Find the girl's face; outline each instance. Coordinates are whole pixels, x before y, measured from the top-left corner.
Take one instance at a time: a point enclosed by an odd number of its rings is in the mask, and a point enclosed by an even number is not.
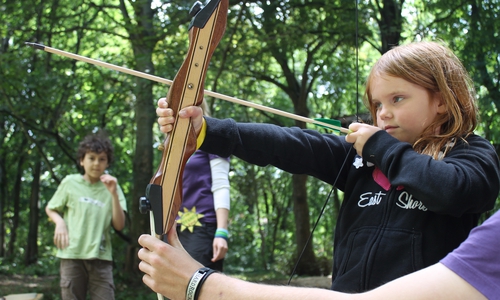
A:
[[[80,161],[80,165],[83,167],[85,172],[84,177],[88,182],[94,183],[100,180],[100,177],[104,172],[108,166],[108,160],[107,155],[104,151],[99,153],[94,152],[90,151],[85,154],[84,158]]]
[[[371,102],[376,109],[377,126],[399,140],[405,142],[412,144],[419,138],[422,133],[435,119],[438,114],[444,113],[446,109],[437,93],[431,94],[424,88],[400,78],[386,75],[381,75],[372,79],[370,92],[372,97]]]

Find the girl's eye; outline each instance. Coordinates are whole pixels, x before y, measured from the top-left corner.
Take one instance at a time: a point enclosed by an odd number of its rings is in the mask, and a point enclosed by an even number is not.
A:
[[[405,98],[398,96],[397,96],[393,98],[394,103],[396,103],[401,101]]]
[[[374,102],[373,105],[378,111],[382,106],[383,105],[379,102]]]

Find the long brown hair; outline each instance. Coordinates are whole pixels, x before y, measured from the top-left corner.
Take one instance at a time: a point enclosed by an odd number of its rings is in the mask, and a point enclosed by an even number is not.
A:
[[[478,122],[478,112],[476,104],[476,95],[472,79],[457,57],[447,46],[434,42],[417,42],[398,46],[385,53],[374,65],[367,79],[364,101],[370,111],[375,126],[377,125],[376,108],[372,102],[371,87],[372,80],[376,77],[383,75],[398,77],[427,89],[431,96],[438,92],[446,107],[447,112],[438,116],[434,122],[429,125],[413,145],[414,149],[418,152],[438,158],[440,151],[451,141],[465,137],[473,132]],[[435,134],[437,128],[440,128],[439,134]]]

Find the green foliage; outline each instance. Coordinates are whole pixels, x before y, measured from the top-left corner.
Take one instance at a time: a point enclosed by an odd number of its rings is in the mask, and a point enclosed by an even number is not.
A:
[[[134,170],[134,163],[144,158],[136,154],[138,126],[144,117],[137,112],[141,100],[151,106],[168,92],[168,87],[155,83],[150,96],[137,79],[130,76],[26,47],[24,42],[38,42],[121,66],[147,66],[145,49],[153,49],[150,73],[170,79],[174,77],[183,60],[188,47],[187,28],[190,18],[187,13],[191,4],[184,1],[155,2],[139,1],[108,2],[64,1],[52,2],[33,0],[29,1],[2,1],[0,8],[0,275],[23,274],[37,276],[58,276],[58,265],[52,240],[54,225],[49,223],[43,210],[63,177],[79,171],[75,153],[78,143],[87,133],[104,128],[112,139],[117,159],[108,171],[118,178],[128,200],[129,213],[137,210],[136,190],[144,190],[143,186],[133,186],[138,175]],[[367,112],[361,104],[363,80],[382,51],[383,10],[372,1],[363,1],[356,13],[354,1],[289,1],[231,2],[226,33],[212,60],[206,79],[206,88],[270,107],[311,117],[338,119]],[[249,273],[247,279],[287,277],[297,260],[299,251],[294,221],[292,176],[273,167],[257,167],[231,158],[231,183],[230,248],[226,261],[226,271],[231,274]],[[449,43],[471,72],[477,87],[481,120],[478,131],[500,149],[498,108],[500,99],[498,54],[500,49],[498,13],[499,0],[477,2],[435,1],[405,1],[403,7],[396,7],[402,1],[383,1],[402,10],[401,42],[425,39],[441,39]],[[335,189],[329,197],[331,186],[309,177],[306,187],[312,228],[328,197],[327,204],[312,238],[313,249],[323,273],[330,273],[335,223],[343,194]],[[141,273],[127,270],[127,260],[131,260],[130,247],[136,243],[133,233],[138,221],[129,217],[123,238],[114,235],[115,276],[118,299],[139,299],[155,296],[140,281]],[[219,118],[233,118],[240,122],[265,122],[285,126],[304,125],[279,116],[207,97],[213,116]],[[41,183],[38,198],[38,256],[35,264],[26,265],[24,255],[28,249],[31,190],[36,179]],[[157,147],[163,137],[155,124],[151,144]],[[33,174],[38,160],[43,164],[39,179]],[[161,152],[154,151],[153,166],[159,163]],[[49,289],[58,291],[57,278]],[[140,13],[151,14],[151,18],[140,19]],[[146,115],[154,116],[152,108]]]

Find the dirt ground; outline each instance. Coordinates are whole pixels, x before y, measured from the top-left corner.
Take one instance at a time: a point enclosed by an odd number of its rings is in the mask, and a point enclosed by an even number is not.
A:
[[[26,290],[26,293],[30,293],[34,289],[39,289],[50,288],[54,283],[58,279],[56,275],[39,277],[35,276],[17,275],[10,275],[8,276],[4,275],[0,275],[0,296],[5,295],[12,290]]]
[[[33,288],[42,286],[45,284],[49,284],[57,277],[56,275],[39,277],[22,275],[10,275],[8,276],[4,275],[0,275],[0,287],[13,286],[13,285],[18,286],[22,286],[28,288]]]
[[[23,287],[27,293],[34,289],[47,289],[54,285],[54,282],[58,280],[57,275],[38,277],[32,276],[16,275],[10,276],[0,275],[0,296],[4,295],[4,293],[16,287],[16,291]],[[326,276],[321,276],[317,277],[306,277],[294,278],[289,285],[296,286],[316,287],[330,289],[331,278]],[[265,281],[261,283],[271,284],[287,285],[287,280],[275,280],[271,281]]]

